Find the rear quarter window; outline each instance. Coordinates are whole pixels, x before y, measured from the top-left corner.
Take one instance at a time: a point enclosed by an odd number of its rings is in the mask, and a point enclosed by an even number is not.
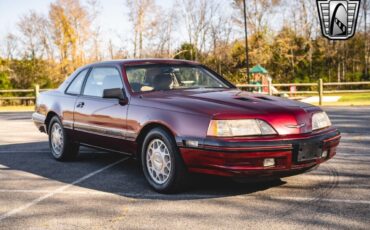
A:
[[[78,74],[79,75],[75,77],[72,82],[69,86],[66,91],[67,94],[71,94],[75,95],[80,94],[83,83],[86,75],[88,71],[88,69],[86,69],[84,70]]]

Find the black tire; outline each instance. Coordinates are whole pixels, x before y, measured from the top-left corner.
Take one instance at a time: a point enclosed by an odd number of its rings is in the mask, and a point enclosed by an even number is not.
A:
[[[71,140],[66,133],[60,120],[57,116],[55,116],[50,120],[48,128],[49,140],[49,145],[51,152],[51,156],[55,159],[59,161],[68,161],[73,160],[77,157],[79,150],[79,144],[72,141]],[[63,140],[62,144],[60,144],[61,148],[60,147],[58,152],[57,148],[53,147],[52,139],[53,137],[53,127],[55,128],[60,127],[60,136]]]
[[[157,192],[166,194],[179,192],[186,188],[188,184],[188,180],[189,176],[186,168],[180,155],[179,150],[173,137],[167,132],[161,128],[154,128],[147,134],[143,142],[141,154],[141,161],[144,174],[147,181],[152,188]],[[170,155],[171,169],[169,175],[166,181],[162,184],[158,183],[154,180],[150,174],[147,164],[147,150],[152,141],[160,139],[166,146]]]

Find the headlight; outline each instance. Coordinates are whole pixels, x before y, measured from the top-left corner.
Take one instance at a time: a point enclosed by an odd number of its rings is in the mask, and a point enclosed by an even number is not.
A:
[[[278,133],[274,130],[271,126],[265,122],[261,120],[253,119],[248,119],[244,120],[211,120],[208,130],[207,134],[208,136],[225,137],[236,137],[245,136],[266,135],[273,135]]]
[[[325,112],[319,112],[314,114],[313,113],[312,120],[312,130],[316,130],[331,126],[331,122],[329,118]]]

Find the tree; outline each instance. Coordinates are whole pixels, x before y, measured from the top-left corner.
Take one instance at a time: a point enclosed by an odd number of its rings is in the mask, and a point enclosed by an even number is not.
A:
[[[55,87],[53,80],[50,76],[52,69],[48,62],[44,60],[36,59],[30,60],[24,59],[22,60],[14,60],[9,63],[10,73],[10,77],[12,84],[18,88],[23,89],[27,89],[32,88],[34,84],[39,84],[43,88]]]
[[[248,28],[252,34],[258,32],[259,32],[270,25],[270,21],[279,5],[281,4],[282,0],[254,0],[252,1],[246,1],[246,8],[247,14]],[[233,0],[232,4],[234,8],[237,12],[237,16],[233,18],[236,24],[241,28],[243,27],[244,23],[241,19],[243,18],[243,0]]]
[[[175,7],[166,12],[162,9],[159,8],[162,13],[157,15],[156,20],[161,23],[156,23],[156,27],[152,28],[152,35],[151,40],[149,43],[149,47],[152,47],[152,49],[149,48],[149,52],[152,52],[154,57],[171,57],[171,49],[173,41],[173,36],[174,28],[178,19]]]
[[[249,44],[249,48],[250,64],[251,66],[259,64],[266,66],[267,66],[272,56],[272,49],[268,36],[266,29],[264,31],[260,31],[255,33],[250,36],[248,44]]]
[[[369,38],[367,28],[368,30],[367,23],[368,12],[370,5],[368,1],[369,0],[364,0],[363,5],[362,3],[363,8],[364,22],[364,40],[365,44],[364,47],[365,51],[364,60],[365,65],[364,66],[364,75],[365,79],[369,79],[368,77],[369,72],[369,68],[368,64],[369,60],[369,54],[370,50],[369,45]]]
[[[220,5],[217,1],[197,0],[182,0],[182,12],[187,33],[188,37],[188,43],[194,45],[197,49],[195,55],[194,53],[195,60],[199,60],[198,50],[202,52],[205,48],[207,42],[207,38],[209,34],[211,27],[212,22],[215,18],[217,12]]]
[[[90,14],[88,15],[90,23],[91,23],[91,38],[92,52],[90,55],[90,59],[94,61],[99,61],[102,59],[103,53],[102,55],[101,44],[101,29],[100,25],[98,21],[98,18],[101,12],[99,9],[101,8],[100,4],[98,0],[89,0],[88,2],[89,10]]]
[[[53,40],[58,49],[61,73],[64,76],[68,74],[85,62],[85,52],[84,52],[90,33],[90,24],[87,10],[81,6],[79,0],[57,0],[56,3],[52,3],[50,6],[49,17],[52,27]]]
[[[219,72],[235,83],[245,82],[245,47],[240,29],[243,28],[243,8],[242,0],[223,1],[195,0],[179,0],[171,7],[162,8],[156,4],[156,0],[125,0],[129,10],[130,34],[119,40],[122,45],[114,44],[113,32],[102,35],[102,28],[98,19],[102,8],[97,0],[84,0],[84,5],[78,0],[56,0],[50,5],[48,15],[45,15],[31,11],[21,16],[14,32],[5,36],[1,43],[2,54],[0,58],[0,87],[28,88],[37,83],[44,87],[54,87],[78,67],[86,63],[100,60],[104,57],[117,58],[140,57],[172,57],[180,59],[196,60]],[[321,78],[327,81],[357,81],[369,79],[369,53],[369,34],[366,19],[369,15],[369,0],[362,1],[357,31],[354,37],[345,41],[331,41],[321,36],[316,2],[311,0],[249,0],[247,4],[249,35],[250,65],[260,64],[267,68],[274,81],[279,82],[297,81],[302,82],[311,82]],[[232,12],[223,9],[226,3],[232,5]],[[132,37],[132,47],[127,46]]]
[[[210,36],[209,34],[210,39],[209,46],[211,50],[210,54],[205,61],[209,65],[215,70],[217,70],[221,74],[227,69],[223,63],[227,56],[227,52],[226,52],[229,48],[230,41],[233,28],[231,23],[229,23],[230,15],[218,14],[215,20],[211,23],[210,30]]]
[[[154,0],[127,0],[126,3],[129,9],[129,19],[132,24],[134,37],[133,42],[134,47],[133,56],[136,57],[143,57],[144,55],[143,49],[144,45],[144,38],[150,39],[153,35],[152,31],[157,27],[159,22],[156,19],[158,11],[157,5],[155,4]]]
[[[12,87],[9,75],[9,71],[6,65],[7,63],[4,61],[0,61],[0,89],[11,89]]]
[[[270,67],[271,72],[274,79],[279,80],[283,79],[286,81],[294,81],[304,77],[306,75],[301,70],[307,68],[307,54],[308,48],[306,44],[305,38],[295,33],[292,29],[287,27],[283,27],[281,31],[275,36],[274,41],[272,45],[272,57]]]
[[[183,43],[179,49],[176,52],[174,56],[175,59],[193,60],[195,60],[195,54],[199,52],[198,51],[195,45],[188,43]]]
[[[53,55],[51,47],[51,43],[49,33],[49,27],[47,19],[41,15],[37,14],[35,11],[31,11],[27,14],[23,15],[18,23],[18,27],[21,33],[21,41],[23,45],[24,49],[24,56],[31,59],[47,57],[53,60]]]
[[[17,38],[14,34],[10,33],[6,35],[5,42],[6,43],[5,52],[6,58],[9,60],[14,59],[16,50],[17,48]]]

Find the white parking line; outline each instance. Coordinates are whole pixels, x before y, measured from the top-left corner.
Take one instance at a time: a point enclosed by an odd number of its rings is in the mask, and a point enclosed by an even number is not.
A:
[[[46,199],[71,187],[79,183],[84,181],[97,174],[118,164],[124,161],[129,159],[129,157],[127,157],[119,160],[102,168],[88,174],[78,179],[71,183],[58,188],[58,189],[53,190],[46,194],[38,198],[37,198],[30,202],[26,204],[1,215],[0,217],[0,221],[1,221],[18,213],[32,206],[37,204]]]

